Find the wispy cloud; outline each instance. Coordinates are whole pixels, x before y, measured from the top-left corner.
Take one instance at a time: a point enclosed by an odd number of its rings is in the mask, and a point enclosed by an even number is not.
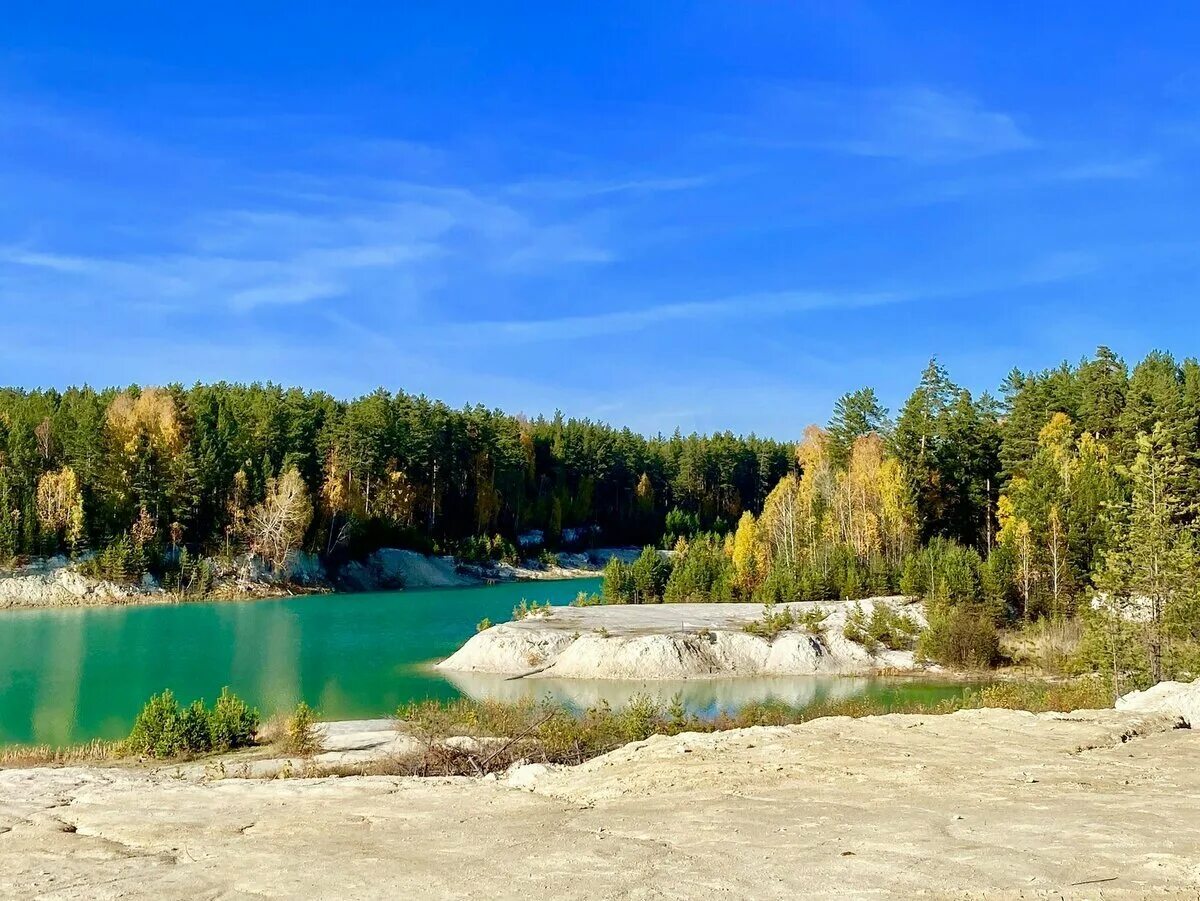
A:
[[[674,176],[619,179],[560,179],[519,182],[505,187],[505,192],[512,195],[533,197],[541,199],[565,201],[605,197],[619,194],[646,195],[690,190],[712,184],[717,178],[712,175]]]
[[[458,266],[480,271],[519,271],[536,267],[545,273],[558,267],[606,263],[617,256],[588,220],[562,222],[552,217],[539,217],[507,202],[469,190],[393,183],[372,202],[333,193],[304,210],[277,208],[218,211],[200,214],[173,229],[183,234],[177,251],[100,256],[65,254],[17,241],[0,247],[0,271],[21,286],[20,292],[28,302],[40,297],[87,299],[245,311],[268,305],[293,305],[352,295],[370,285],[377,299],[381,280],[389,283],[388,296],[398,303],[444,283]]]
[[[1158,163],[1157,157],[1148,155],[1121,159],[1096,160],[1063,167],[1057,174],[1058,179],[1065,181],[1117,181],[1141,179],[1152,173]]]
[[[794,291],[740,295],[716,300],[649,305],[634,309],[565,317],[518,321],[492,321],[464,324],[451,340],[472,339],[541,342],[561,341],[635,332],[670,323],[708,321],[740,317],[760,317],[795,313],[833,307],[844,308],[868,306],[893,302],[902,298],[898,295],[884,292],[872,294],[834,293]]]
[[[964,159],[1027,149],[1034,146],[1034,141],[1025,134],[1009,114],[986,109],[976,100],[966,95],[945,93],[926,88],[881,91],[867,96],[866,109],[868,126],[861,138],[849,140],[845,145],[850,151],[870,156],[889,156],[928,161]]]
[[[1029,149],[1037,145],[1011,114],[989,108],[969,94],[923,86],[858,89],[832,85],[804,85],[772,88],[754,113],[752,133],[756,139],[769,144],[827,150],[858,156],[899,159],[919,163],[945,163]]]
[[[846,311],[912,302],[972,297],[1018,287],[1063,282],[1091,275],[1102,266],[1097,256],[1081,252],[1060,252],[1044,255],[1002,277],[884,290],[804,290],[750,293],[711,300],[650,304],[631,309],[552,318],[464,323],[442,334],[442,339],[454,344],[480,342],[561,342],[635,333],[672,324],[727,321],[758,322],[825,310]]]

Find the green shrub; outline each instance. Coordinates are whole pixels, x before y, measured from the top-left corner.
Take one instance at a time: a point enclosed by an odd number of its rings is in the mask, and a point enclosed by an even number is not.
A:
[[[807,594],[796,570],[781,566],[776,566],[769,569],[753,595],[754,599],[765,604],[785,603],[810,599]]]
[[[698,535],[690,541],[681,541],[676,548],[676,552],[661,598],[668,603],[691,602],[729,602],[734,600],[732,559],[725,553],[723,540],[715,534]]]
[[[482,632],[492,628],[493,624],[490,618],[485,617],[478,622],[476,626],[476,632]]]
[[[90,577],[118,583],[132,584],[139,582],[146,569],[145,554],[141,546],[132,541],[128,535],[121,535],[102,548],[98,553],[83,564],[81,568],[84,574]]]
[[[173,592],[182,598],[194,598],[203,597],[211,593],[215,579],[212,564],[207,559],[194,557],[186,548],[181,548],[175,560],[163,568],[162,583],[164,589]]]
[[[814,635],[821,634],[824,622],[829,617],[829,611],[818,607],[797,612],[794,608],[788,607],[777,609],[774,604],[768,603],[764,605],[762,618],[743,625],[743,631],[772,640],[784,631],[798,629]]]
[[[250,707],[241,699],[232,693],[228,687],[224,686],[209,716],[209,728],[213,750],[221,751],[253,745],[260,721],[258,711]]]
[[[700,529],[698,514],[686,512],[677,507],[667,513],[664,524],[664,539],[666,547],[673,547],[680,538],[689,539],[698,533]]]
[[[151,697],[137,718],[126,744],[129,753],[150,755],[160,759],[206,753],[213,750],[223,751],[253,745],[258,725],[258,714],[225,687],[212,710],[207,709],[201,698],[183,709],[170,690]]]
[[[663,599],[668,583],[676,567],[655,548],[646,547],[630,566],[630,574],[635,594],[634,603],[658,602]]]
[[[857,603],[849,612],[843,633],[846,638],[862,645],[874,654],[881,646],[893,650],[907,650],[912,648],[921,629],[908,615],[893,610],[888,604],[876,603],[869,617]]]
[[[639,693],[631,697],[621,712],[621,729],[628,741],[640,741],[650,737],[658,730],[663,712],[658,702],[648,694]]]
[[[805,610],[796,617],[796,626],[814,635],[820,634],[823,630],[824,623],[830,615],[829,610],[819,607],[813,607]]]
[[[655,548],[646,546],[633,563],[627,564],[615,557],[611,558],[605,567],[602,594],[605,603],[625,604],[654,603],[661,602],[674,565]]]
[[[899,587],[903,594],[921,597],[929,601],[950,604],[977,603],[983,596],[983,561],[975,550],[937,536],[927,546],[908,555],[904,562]]]
[[[513,621],[519,621],[531,616],[547,614],[551,611],[551,605],[548,601],[543,603],[535,602],[531,602],[526,599],[522,599],[520,603],[513,608],[512,617]]]
[[[604,569],[601,593],[606,603],[613,604],[628,604],[634,595],[634,585],[630,567],[615,556],[610,558]]]
[[[777,610],[773,604],[765,604],[762,619],[752,621],[743,625],[743,631],[773,641],[778,635],[794,626],[797,621],[792,609],[787,607]]]
[[[128,740],[129,749],[136,754],[147,754],[160,758],[179,756],[185,750],[182,709],[170,689],[151,697],[138,715]]]
[[[571,601],[570,606],[577,607],[585,607],[605,605],[612,602],[607,600],[599,594],[589,594],[585,592],[579,592],[575,598]]]
[[[844,637],[851,641],[862,645],[873,652],[876,646],[869,632],[866,614],[859,605],[855,604],[849,611],[843,630]]]
[[[1097,609],[1085,604],[1079,611],[1084,630],[1079,645],[1068,667],[1073,673],[1090,673],[1104,676],[1114,695],[1134,689],[1147,688],[1151,683],[1149,657],[1144,624],[1131,621],[1120,607],[1104,599]]]
[[[966,668],[981,668],[993,665],[999,657],[999,635],[992,617],[987,613],[963,607],[951,607],[947,609],[931,611],[928,628],[921,634],[917,646],[918,655],[921,659],[930,660],[946,666]]]
[[[199,754],[213,750],[210,717],[202,699],[198,699],[182,710],[179,730],[181,742],[181,747],[173,756],[183,753]]]
[[[878,553],[861,559],[849,545],[832,545],[821,550],[815,559],[789,567],[778,565],[770,568],[754,592],[753,599],[767,603],[771,602],[849,600],[892,594],[897,590],[900,580],[898,570]]]
[[[455,549],[455,556],[467,563],[483,563],[491,561],[500,561],[516,566],[520,561],[519,551],[514,543],[498,534],[492,536],[480,535],[468,537],[459,542]]]

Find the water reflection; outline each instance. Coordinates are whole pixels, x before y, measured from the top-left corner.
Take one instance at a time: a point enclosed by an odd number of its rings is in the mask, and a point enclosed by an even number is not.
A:
[[[477,700],[492,699],[512,702],[528,699],[549,698],[581,709],[605,702],[615,707],[624,705],[636,694],[648,694],[667,703],[677,694],[689,712],[702,717],[712,717],[723,711],[731,712],[749,703],[778,702],[801,708],[823,701],[837,701],[889,689],[902,690],[902,684],[863,677],[802,676],[798,677],[750,677],[664,681],[590,680],[540,678],[511,680],[492,674],[443,672],[444,676],[464,695]]]
[[[85,655],[85,634],[83,624],[77,619],[63,618],[55,635],[55,647],[46,656],[48,672],[37,693],[37,703],[34,709],[32,728],[35,733],[44,736],[49,743],[64,744],[68,742],[72,724],[75,720],[81,693],[81,672]]]
[[[330,720],[387,716],[407,701],[456,696],[454,687],[422,664],[449,655],[473,634],[480,619],[505,620],[521,599],[566,603],[581,590],[596,591],[600,580],[511,584],[472,589],[303,597],[259,602],[0,612],[0,742],[63,744],[95,738],[117,738],[126,735],[147,697],[170,688],[183,703],[202,697],[211,702],[226,684],[266,716],[289,709],[302,698]]]

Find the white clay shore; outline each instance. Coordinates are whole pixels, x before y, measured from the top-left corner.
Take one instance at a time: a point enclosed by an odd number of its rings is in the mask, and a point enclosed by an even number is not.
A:
[[[943,716],[909,715],[818,719],[802,725],[652,737],[575,767],[516,766],[500,778],[216,778],[203,766],[142,768],[103,766],[0,770],[0,898],[278,898],[679,899],[836,897],[980,899],[1196,898],[1200,891],[1200,743],[1177,711],[1200,701],[1200,685],[1163,687],[1123,700],[1124,709],[1036,715],[1012,710],[971,710]],[[388,721],[330,724],[325,734],[334,762],[396,752],[399,739]]]
[[[885,604],[908,615],[918,626],[926,623],[921,605],[901,596],[850,602],[780,604],[800,612],[819,607],[830,614],[817,630],[789,629],[771,640],[745,632],[744,625],[763,616],[761,604],[679,604],[561,607],[481,631],[438,667],[447,671],[489,673],[511,677],[540,678],[671,680],[726,676],[843,675],[914,670],[918,666],[911,651],[879,649],[873,652],[843,636],[847,615],[857,604],[868,616],[876,604]]]

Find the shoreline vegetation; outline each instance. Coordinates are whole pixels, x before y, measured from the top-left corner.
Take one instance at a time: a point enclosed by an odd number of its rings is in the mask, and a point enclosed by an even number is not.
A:
[[[605,703],[582,709],[548,699],[510,702],[491,700],[420,701],[402,705],[391,720],[320,723],[314,710],[302,702],[289,714],[277,714],[266,721],[226,687],[211,708],[201,698],[184,705],[168,691],[149,699],[127,738],[113,741],[95,740],[63,747],[15,745],[0,746],[0,769],[46,766],[113,765],[160,766],[169,764],[222,762],[221,773],[247,762],[243,775],[274,777],[344,775],[484,775],[505,770],[517,763],[577,764],[654,735],[720,732],[762,726],[797,725],[826,717],[862,718],[894,713],[943,715],[962,710],[999,708],[1037,713],[1109,708],[1113,701],[1101,679],[1090,677],[1068,681],[1005,681],[966,690],[959,696],[934,702],[908,698],[884,701],[873,697],[825,700],[799,707],[776,701],[752,703],[705,718],[688,712],[678,697],[666,700],[640,693],[616,709]],[[326,737],[361,728],[396,733],[384,752],[354,763],[339,759],[335,741],[327,747]]]

